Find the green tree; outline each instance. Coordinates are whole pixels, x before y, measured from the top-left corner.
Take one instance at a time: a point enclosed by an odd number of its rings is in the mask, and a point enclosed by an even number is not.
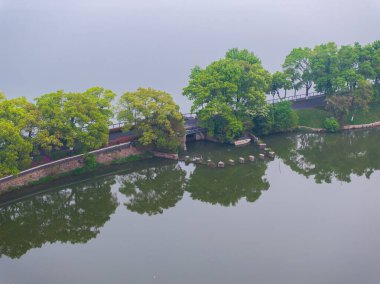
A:
[[[272,132],[280,132],[285,130],[294,129],[298,124],[298,118],[297,114],[292,108],[292,103],[288,101],[284,101],[286,102],[280,102],[274,105],[271,111],[273,114],[274,119],[273,123]],[[271,116],[270,114],[269,117]]]
[[[359,69],[359,52],[360,47],[359,45],[353,46],[348,45],[340,47],[337,53],[338,71],[336,75],[335,82],[336,88],[338,92],[348,92],[352,91],[357,88],[358,82],[359,81],[364,79],[362,75],[360,74]]]
[[[367,111],[370,103],[373,97],[373,89],[372,85],[369,81],[365,80],[361,80],[357,82],[357,86],[355,89],[344,92],[334,95],[330,96],[326,98],[326,108],[333,116],[339,120],[340,124],[344,124],[347,115],[351,114],[351,119],[353,119],[355,112],[359,110],[363,110]]]
[[[25,168],[30,164],[31,160],[30,154],[32,150],[32,144],[24,139],[20,134],[19,130],[11,121],[0,120],[0,177],[9,175],[16,174],[21,170]]]
[[[289,74],[282,72],[276,71],[272,76],[272,78],[270,92],[272,95],[274,101],[274,96],[277,95],[279,99],[281,99],[286,98],[287,92],[288,89],[289,91],[292,87],[292,82],[290,79]],[[280,93],[281,88],[282,89],[283,89],[285,93],[284,92],[284,97],[281,98]]]
[[[338,63],[338,48],[336,44],[330,41],[329,43],[316,46],[313,50],[313,54],[310,61],[310,65],[312,74],[312,78],[316,86],[316,90],[323,93],[327,95],[333,95],[337,90],[336,79],[339,72]]]
[[[179,110],[179,106],[175,103],[171,95],[165,92],[148,88],[140,88],[133,92],[128,92],[122,95],[118,103],[119,112],[118,113],[118,119],[125,122],[125,130],[133,130],[138,137],[140,142],[144,145],[152,145],[159,150],[170,151],[178,151],[180,144],[180,137],[184,135],[184,120]]]
[[[285,59],[285,61],[282,67],[284,68],[284,72],[289,75],[290,80],[292,83],[293,88],[295,92],[303,86],[306,91],[306,96],[309,96],[309,91],[313,85],[311,64],[312,50],[309,48],[294,48]]]
[[[298,116],[296,112],[292,108],[292,103],[288,101],[284,101],[271,105],[269,116],[255,120],[255,124],[254,131],[259,135],[265,135],[278,132],[287,131],[295,128],[298,124]]]
[[[38,108],[41,114],[41,119],[40,128],[36,136],[36,140],[41,149],[48,151],[54,148],[73,148],[80,151],[87,151],[102,147],[108,143],[108,125],[113,114],[111,106],[111,102],[115,96],[114,92],[98,87],[94,87],[82,93],[65,93],[61,91],[44,95],[36,99]]]
[[[21,135],[31,141],[36,134],[38,130],[40,119],[40,114],[36,106],[32,103],[27,101],[26,97],[21,97],[13,99],[5,100],[7,99],[0,100],[0,118],[5,120],[10,121],[18,128]]]
[[[331,95],[326,98],[326,108],[333,116],[333,117],[337,118],[340,124],[344,126],[345,119],[347,115],[348,115],[350,111],[351,101],[352,98],[349,96],[335,95]]]
[[[376,41],[371,44],[371,65],[373,77],[372,78],[374,81],[374,86],[378,99],[380,96],[380,40]]]
[[[217,138],[222,141],[232,139],[242,134],[243,131],[252,128],[252,119],[258,116],[265,116],[269,113],[266,101],[265,92],[270,88],[271,77],[268,71],[263,68],[259,59],[252,53],[245,50],[231,49],[226,54],[226,58],[213,62],[204,69],[197,66],[192,70],[188,86],[184,88],[183,94],[190,99],[193,103],[191,110],[197,114],[200,124],[207,128],[209,134]]]

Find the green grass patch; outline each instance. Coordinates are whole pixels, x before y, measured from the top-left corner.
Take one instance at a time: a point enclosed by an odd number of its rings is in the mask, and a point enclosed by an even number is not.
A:
[[[151,158],[154,156],[150,153],[146,152],[146,153],[138,155],[131,155],[127,157],[118,159],[111,162],[113,163],[110,164],[120,164],[137,161],[149,158]]]
[[[323,128],[324,126],[324,122],[326,118],[330,117],[330,114],[326,111],[322,109],[316,108],[312,108],[314,109],[305,109],[295,110],[299,118],[299,120],[298,124],[301,126],[305,126],[313,128]]]
[[[354,114],[354,118],[355,119],[351,120],[352,116],[350,115],[347,117],[345,123],[348,124],[354,124],[352,125],[361,124],[366,124],[375,122],[380,121],[380,103],[378,102],[370,104],[368,112],[363,111],[363,110],[358,111]]]

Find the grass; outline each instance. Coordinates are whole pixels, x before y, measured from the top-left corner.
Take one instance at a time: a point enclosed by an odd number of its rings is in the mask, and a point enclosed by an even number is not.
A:
[[[305,126],[313,128],[323,128],[323,124],[326,118],[330,117],[331,115],[326,111],[322,109],[316,108],[312,109],[304,109],[296,110],[296,112],[299,117],[299,123],[297,123],[301,126]]]
[[[351,115],[348,116],[346,120],[346,124],[355,124],[353,125],[360,124],[365,124],[380,121],[380,102],[375,102],[377,103],[372,103],[369,107],[369,108],[368,112],[362,111],[357,111],[354,116],[354,118],[351,122]]]
[[[329,113],[323,109],[317,108],[312,109],[307,109],[295,110],[299,117],[299,126],[305,126],[315,128],[324,128],[323,124],[326,118],[331,117]],[[346,125],[350,124],[352,125],[373,123],[374,122],[380,121],[380,102],[370,104],[368,112],[361,110],[356,112],[352,121],[351,119],[351,115],[348,115],[345,122]]]
[[[113,163],[110,164],[120,164],[137,161],[145,159],[152,158],[153,156],[153,155],[147,152],[146,153],[138,155],[131,155],[127,157],[118,159],[111,162]]]

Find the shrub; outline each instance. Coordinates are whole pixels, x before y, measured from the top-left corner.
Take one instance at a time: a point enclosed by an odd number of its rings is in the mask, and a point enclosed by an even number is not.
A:
[[[296,112],[292,108],[292,103],[288,101],[283,101],[285,102],[280,102],[273,105],[270,108],[269,114],[265,117],[260,117],[259,119],[255,119],[254,122],[255,125],[254,130],[257,134],[267,134],[285,131],[293,129],[298,125],[298,116]]]
[[[324,128],[329,132],[336,132],[338,131],[340,127],[339,122],[333,117],[329,117],[331,118],[326,118],[324,122]]]
[[[97,167],[98,165],[95,154],[88,154],[88,153],[84,155],[84,168],[87,169],[93,169]]]
[[[274,105],[274,115],[273,130],[274,132],[278,132],[286,130],[295,128],[297,126],[298,122],[298,116],[296,112],[292,109],[292,103],[288,101],[283,101],[285,102],[280,102]]]

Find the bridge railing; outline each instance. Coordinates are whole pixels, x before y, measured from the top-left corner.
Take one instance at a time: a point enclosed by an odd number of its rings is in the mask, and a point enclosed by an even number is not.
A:
[[[267,103],[277,103],[283,101],[294,101],[303,100],[314,97],[319,97],[324,96],[324,94],[316,92],[312,92],[308,94],[308,97],[306,94],[302,94],[290,96],[288,96],[281,98],[267,98]]]
[[[125,122],[124,124],[124,122],[119,122],[117,123],[111,124],[108,126],[109,130],[120,128],[124,127]]]
[[[190,119],[195,119],[196,118],[196,114],[190,113],[182,113],[182,117],[183,116],[185,120]]]

